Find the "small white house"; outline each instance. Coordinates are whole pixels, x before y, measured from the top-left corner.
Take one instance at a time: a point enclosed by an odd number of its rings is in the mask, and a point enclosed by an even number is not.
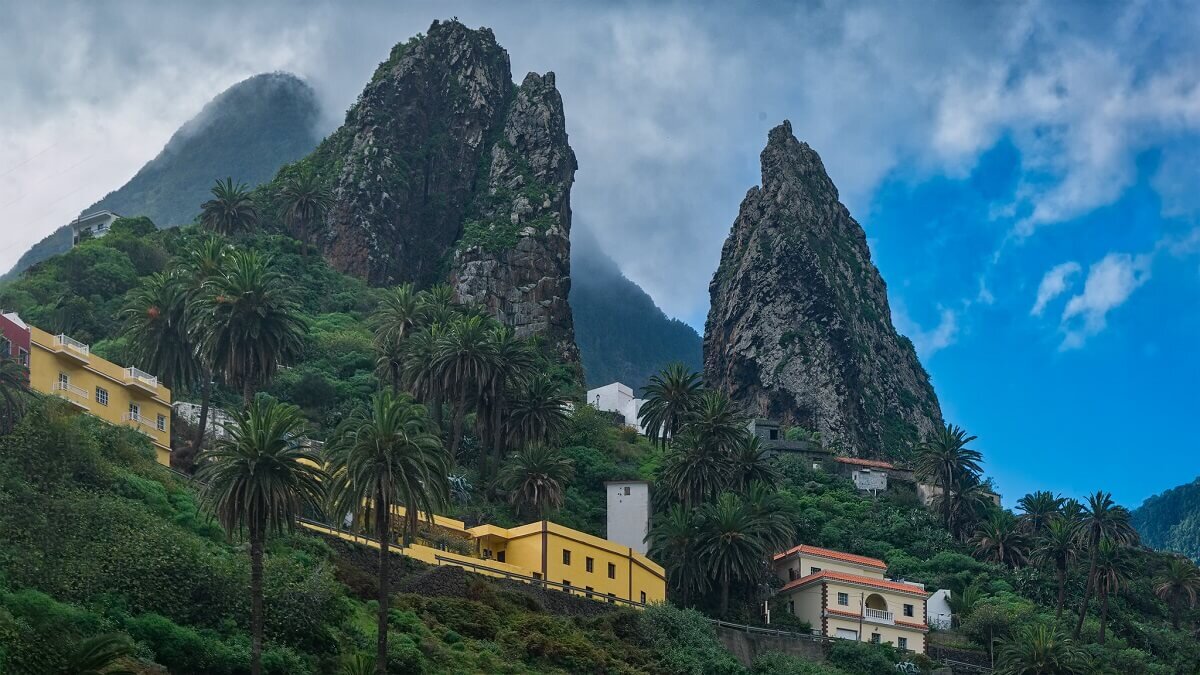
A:
[[[926,603],[928,615],[928,624],[932,627],[943,630],[951,628],[952,612],[949,602],[951,592],[947,589],[939,589],[930,596]]]
[[[639,433],[643,433],[644,429],[639,418],[640,409],[645,400],[636,398],[633,389],[619,382],[615,382],[604,386],[589,390],[587,394],[587,403],[600,410],[618,413],[622,415],[627,426],[636,428]]]
[[[78,245],[85,236],[96,238],[106,235],[109,231],[113,222],[122,216],[107,210],[102,210],[83,215],[68,224],[72,231],[72,246]]]
[[[610,541],[626,546],[643,555],[647,552],[646,538],[649,526],[650,507],[649,482],[639,480],[605,481],[607,516],[606,538]]]

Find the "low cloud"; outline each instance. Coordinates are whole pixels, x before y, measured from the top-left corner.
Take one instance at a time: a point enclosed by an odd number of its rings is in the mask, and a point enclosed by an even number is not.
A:
[[[902,303],[897,303],[893,313],[893,322],[898,332],[908,337],[912,342],[919,356],[923,359],[928,359],[941,350],[954,344],[957,338],[959,330],[957,314],[953,309],[940,308],[939,323],[931,329],[926,329],[910,317],[906,309]]]
[[[1068,285],[1072,278],[1081,271],[1081,266],[1076,262],[1072,261],[1057,265],[1045,273],[1038,287],[1036,300],[1031,310],[1030,314],[1034,316],[1041,316],[1047,304],[1068,290]]]
[[[1108,314],[1125,303],[1133,293],[1149,279],[1153,255],[1147,254],[1134,256],[1126,253],[1110,253],[1099,261],[1091,265],[1082,292],[1070,298],[1061,316],[1061,326],[1064,336],[1059,349],[1064,351],[1081,348],[1088,339],[1104,330],[1107,325]]]

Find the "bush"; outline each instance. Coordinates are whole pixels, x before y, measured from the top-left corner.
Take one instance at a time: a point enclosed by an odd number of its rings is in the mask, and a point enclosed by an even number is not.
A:
[[[756,675],[842,675],[843,671],[827,665],[794,657],[778,652],[768,652],[755,659],[750,672]]]
[[[721,646],[711,623],[701,614],[694,610],[677,608],[667,604],[653,604],[643,611],[641,618],[641,642],[659,658],[662,668],[667,672],[697,675],[714,675],[728,673],[739,673],[744,671],[733,656]]]
[[[893,675],[896,671],[895,665],[898,661],[896,651],[889,645],[875,645],[870,643],[845,640],[836,640],[831,646],[828,657],[829,663],[851,675]]]

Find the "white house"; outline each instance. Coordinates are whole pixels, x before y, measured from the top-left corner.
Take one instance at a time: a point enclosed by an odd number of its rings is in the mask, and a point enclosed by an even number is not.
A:
[[[606,538],[611,541],[630,548],[639,553],[645,555],[647,551],[646,537],[648,532],[650,511],[649,482],[638,480],[606,481],[605,488],[607,495],[607,525]]]
[[[952,612],[949,601],[951,592],[947,589],[939,589],[931,595],[927,602],[928,623],[932,627],[944,630],[951,628]]]
[[[77,246],[85,235],[94,238],[102,237],[108,233],[113,222],[122,216],[107,210],[102,210],[83,215],[68,224],[72,231],[72,246]]]
[[[619,382],[615,382],[604,386],[589,390],[587,394],[587,403],[600,410],[618,413],[622,415],[627,426],[636,428],[639,433],[643,433],[644,429],[639,418],[640,409],[645,400],[635,398],[633,389]]]

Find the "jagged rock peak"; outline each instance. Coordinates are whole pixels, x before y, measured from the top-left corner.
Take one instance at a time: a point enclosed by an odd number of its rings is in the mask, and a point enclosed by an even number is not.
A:
[[[750,414],[774,417],[821,433],[826,443],[854,456],[905,457],[915,443],[941,425],[941,411],[928,377],[908,340],[895,332],[884,282],[871,260],[864,231],[842,204],[817,152],[795,138],[787,120],[769,132],[767,145],[761,154],[762,186],[749,189],[722,252],[720,265],[710,284],[710,311],[707,319],[704,348],[706,379],[744,405]]]

